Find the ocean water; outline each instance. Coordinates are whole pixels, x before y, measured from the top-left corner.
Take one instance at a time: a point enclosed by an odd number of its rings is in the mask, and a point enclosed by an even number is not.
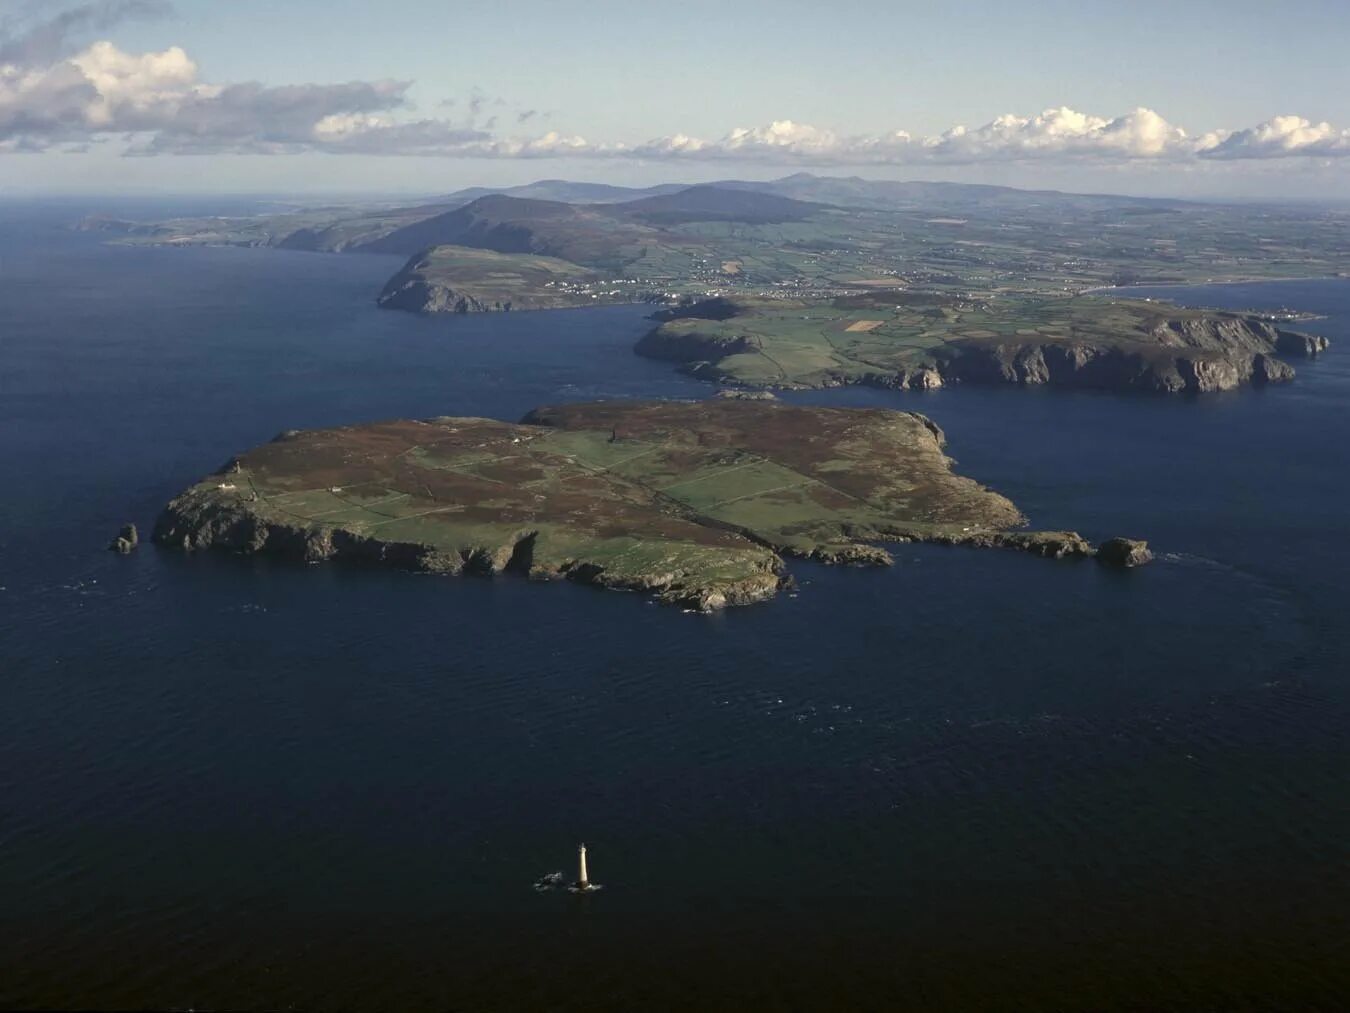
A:
[[[1161,558],[1134,573],[994,551],[903,546],[886,572],[795,565],[799,594],[708,618],[650,605],[643,597],[513,579],[457,579],[142,549],[123,559],[103,548],[126,520],[148,531],[166,499],[232,455],[285,429],[402,416],[473,414],[512,419],[539,403],[606,397],[707,395],[710,389],[630,352],[647,323],[638,307],[436,320],[376,310],[372,299],[398,259],[246,250],[119,249],[62,228],[86,209],[7,204],[0,214],[0,1006],[212,1008],[1338,1009],[1350,994],[1346,841],[1350,835],[1350,551],[1350,281],[1195,288],[1172,294],[1194,304],[1308,308],[1336,345],[1288,386],[1187,400],[975,387],[917,395],[852,389],[801,398],[922,410],[944,427],[960,470],[1010,495],[1038,526],[1149,538]],[[583,839],[601,892],[583,897],[532,888],[541,875],[571,867]]]

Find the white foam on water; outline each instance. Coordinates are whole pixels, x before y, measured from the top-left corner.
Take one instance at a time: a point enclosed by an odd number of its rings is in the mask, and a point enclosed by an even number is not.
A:
[[[533,888],[535,891],[540,893],[553,891],[562,886],[565,880],[565,876],[563,872],[558,871],[543,875],[533,883]]]

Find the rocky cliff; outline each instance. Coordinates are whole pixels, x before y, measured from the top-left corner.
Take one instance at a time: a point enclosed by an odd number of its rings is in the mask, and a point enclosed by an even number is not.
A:
[[[462,291],[445,284],[434,283],[417,276],[399,275],[389,282],[378,298],[377,303],[381,308],[396,309],[419,313],[449,313],[460,314],[486,312],[507,312],[513,308],[513,300],[496,296]]]
[[[1004,343],[967,342],[939,358],[935,366],[944,382],[1043,384],[1068,387],[1158,393],[1203,393],[1235,389],[1241,386],[1289,381],[1295,375],[1292,367],[1273,356],[1273,345],[1257,352],[1240,345],[1224,349],[1199,349],[1145,346],[1128,343],[1107,346],[1075,342],[1035,343],[1008,342]]]

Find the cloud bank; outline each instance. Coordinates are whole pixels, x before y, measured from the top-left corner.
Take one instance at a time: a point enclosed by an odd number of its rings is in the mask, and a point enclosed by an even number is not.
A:
[[[497,116],[480,123],[479,114],[489,105],[502,105],[473,89],[463,120],[411,116],[410,81],[388,80],[270,86],[255,82],[216,84],[202,81],[197,65],[181,47],[133,55],[104,40],[77,48],[72,40],[130,17],[156,16],[167,8],[154,0],[113,0],[73,7],[48,20],[10,18],[0,23],[0,152],[83,150],[94,143],[116,143],[129,155],[236,153],[261,155],[308,152],[489,158],[585,158],[762,162],[819,166],[959,164],[1006,162],[1188,163],[1350,156],[1350,131],[1289,114],[1247,128],[1191,134],[1145,107],[1108,119],[1064,106],[1027,116],[1004,114],[978,127],[955,126],[939,134],[921,137],[904,130],[869,135],[847,135],[785,119],[757,127],[741,127],[711,140],[677,132],[638,144],[596,142],[555,131],[533,136],[504,136],[496,131]],[[526,129],[536,114],[528,109],[511,118],[515,130]]]
[[[679,133],[624,150],[628,154],[650,159],[673,158],[785,161],[840,165],[1009,162],[1028,162],[1040,160],[1114,162],[1143,161],[1176,162],[1308,156],[1326,158],[1350,155],[1350,130],[1338,130],[1325,122],[1313,123],[1299,116],[1280,116],[1250,128],[1235,131],[1219,130],[1192,137],[1155,111],[1141,107],[1113,119],[1093,116],[1062,106],[1030,116],[1004,114],[979,127],[956,126],[940,134],[921,138],[901,129],[887,134],[846,136],[789,120],[776,121],[764,127],[737,129],[712,142]]]

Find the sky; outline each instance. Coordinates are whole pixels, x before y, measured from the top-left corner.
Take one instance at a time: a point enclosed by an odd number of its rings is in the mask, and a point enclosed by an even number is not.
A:
[[[1085,191],[1270,199],[1350,198],[1350,3],[1345,0],[1134,0],[907,2],[903,0],[614,2],[610,0],[433,2],[429,0],[0,0],[0,193],[123,193],[412,194],[561,177],[628,184],[778,176],[800,171],[894,179],[945,179]]]

